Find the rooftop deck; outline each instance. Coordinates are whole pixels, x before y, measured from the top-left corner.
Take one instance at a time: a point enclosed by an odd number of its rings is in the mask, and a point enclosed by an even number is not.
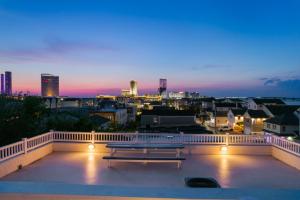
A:
[[[145,165],[141,163],[113,163],[112,168],[107,168],[107,162],[101,159],[104,154],[97,153],[55,152],[23,168],[0,179],[0,181],[21,181],[55,183],[80,184],[99,185],[145,187],[184,187],[184,178],[190,176],[213,177],[217,180],[223,188],[279,188],[300,189],[300,171],[281,162],[275,159],[271,156],[222,155],[190,155],[186,156],[187,160],[184,163],[182,169],[177,169],[176,165],[171,163],[149,163]]]
[[[87,199],[94,196],[104,199],[135,199],[159,199],[163,198],[174,199],[242,199],[246,198],[263,199],[300,199],[300,144],[276,136],[236,135],[222,134],[218,135],[188,134],[165,134],[109,133],[81,132],[62,132],[53,131],[35,137],[26,139],[0,148],[0,199],[67,199]],[[175,163],[113,163],[111,168],[107,168],[107,162],[101,158],[108,154],[107,144],[120,144],[145,144],[149,145],[168,144],[181,144],[185,146],[182,152],[186,158],[181,169],[178,169]],[[187,188],[184,184],[184,177],[214,177],[220,184],[223,189],[211,189]],[[92,153],[89,146],[94,146]]]

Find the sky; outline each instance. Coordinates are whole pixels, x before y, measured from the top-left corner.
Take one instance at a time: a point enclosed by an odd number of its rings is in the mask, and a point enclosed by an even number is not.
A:
[[[86,0],[0,0],[0,72],[13,71],[13,91],[29,91],[33,94],[40,94],[40,73],[51,73],[60,77],[60,94],[71,96],[94,96],[98,94],[119,94],[121,89],[129,89],[129,80],[137,80],[139,93],[157,93],[159,78],[168,78],[168,91],[196,91],[203,95],[222,96],[275,96],[300,97],[300,0],[168,0],[100,0],[96,1]]]

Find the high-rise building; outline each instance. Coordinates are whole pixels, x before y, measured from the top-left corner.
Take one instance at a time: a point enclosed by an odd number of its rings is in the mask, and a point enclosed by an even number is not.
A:
[[[137,96],[138,95],[137,86],[137,81],[131,80],[130,83],[130,95],[133,96]]]
[[[159,81],[159,90],[158,88],[159,92],[159,95],[163,97],[163,98],[167,98],[167,79],[162,79],[162,77]]]
[[[5,89],[3,88],[5,88],[4,83],[4,74],[1,74],[1,94],[4,94],[5,93]]]
[[[13,95],[12,94],[12,73],[8,71],[6,71],[5,74],[5,94],[9,96]]]
[[[43,97],[58,97],[59,95],[59,76],[57,76],[50,74],[41,74],[41,93]]]

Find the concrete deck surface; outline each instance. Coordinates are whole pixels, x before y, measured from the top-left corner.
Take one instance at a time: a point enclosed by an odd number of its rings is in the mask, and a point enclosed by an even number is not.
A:
[[[149,163],[145,165],[142,163],[113,163],[111,168],[107,168],[107,161],[101,160],[104,154],[92,153],[84,153],[70,152],[66,153],[60,152],[55,152],[18,171],[1,178],[0,181],[21,181],[63,183],[77,184],[100,185],[147,187],[184,187],[184,177],[212,177],[216,179],[223,188],[287,188],[300,189],[300,171],[285,164],[277,160],[270,156],[255,156],[233,155],[184,155],[187,159],[183,164],[182,169],[177,169],[176,163]]]

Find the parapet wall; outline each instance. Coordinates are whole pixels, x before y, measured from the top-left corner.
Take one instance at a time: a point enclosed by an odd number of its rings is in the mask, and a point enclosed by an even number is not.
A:
[[[25,154],[22,154],[7,160],[0,162],[0,178],[13,172],[36,161],[53,152],[53,147],[52,142],[41,147],[34,149],[30,151]]]
[[[274,146],[272,146],[272,156],[277,159],[287,164],[300,170],[300,157],[296,155],[284,150]]]

